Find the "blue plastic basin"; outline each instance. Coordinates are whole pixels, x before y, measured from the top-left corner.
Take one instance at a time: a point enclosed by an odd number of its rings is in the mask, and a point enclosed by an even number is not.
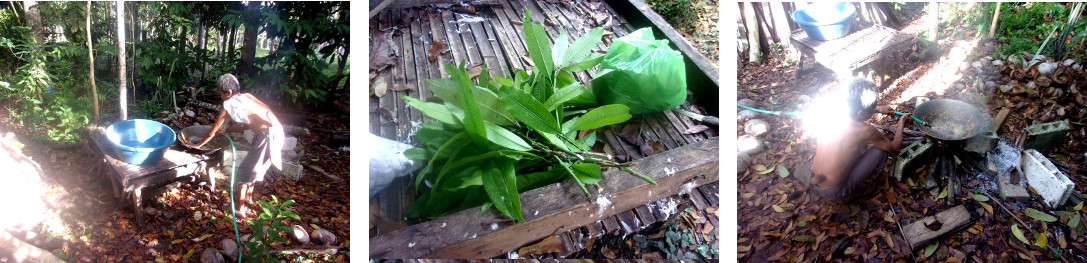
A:
[[[176,139],[176,134],[171,128],[164,124],[155,121],[143,119],[132,119],[115,122],[105,129],[105,135],[112,146],[115,147],[115,157],[120,160],[131,164],[142,165],[154,163],[162,159],[166,149],[174,143]]]
[[[849,3],[835,2],[837,3],[815,3],[793,13],[793,20],[798,23],[804,32],[811,38],[819,40],[830,40],[840,38],[849,34],[856,12],[855,7]]]

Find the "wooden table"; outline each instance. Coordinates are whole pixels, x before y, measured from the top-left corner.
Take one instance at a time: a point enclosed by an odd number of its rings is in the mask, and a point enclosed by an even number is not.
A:
[[[896,30],[891,28],[869,22],[857,21],[852,26],[851,33],[841,38],[825,41],[817,40],[809,37],[801,30],[793,31],[790,37],[792,43],[802,54],[800,61],[799,68],[796,72],[795,78],[812,70],[803,70],[803,56],[811,57],[815,62],[840,74],[845,73],[851,74],[858,69],[876,61],[886,54],[897,56],[896,52],[909,47],[913,42],[914,36]],[[881,78],[881,86],[885,87],[887,83]]]
[[[90,148],[100,156],[103,164],[109,169],[108,173],[112,183],[115,197],[120,199],[120,203],[123,207],[130,201],[136,215],[137,224],[142,227],[144,223],[143,196],[156,196],[162,193],[165,183],[182,178],[191,178],[194,183],[196,178],[205,177],[211,190],[215,190],[215,181],[207,170],[217,159],[202,155],[185,152],[176,144],[167,149],[162,160],[151,164],[141,165],[136,165],[124,162],[115,158],[112,152],[113,148],[100,132],[91,132]],[[204,171],[203,176],[198,175],[197,171]]]

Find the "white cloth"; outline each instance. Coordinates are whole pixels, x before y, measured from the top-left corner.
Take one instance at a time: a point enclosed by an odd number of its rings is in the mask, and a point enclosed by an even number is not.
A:
[[[254,108],[256,104],[253,100],[248,97],[241,94],[236,94],[223,102],[224,108],[233,121],[245,124],[250,124],[247,113],[250,111],[248,109]]]
[[[232,120],[239,123],[250,124],[249,115],[250,109],[254,109],[258,107],[256,102],[249,96],[242,94],[236,94],[223,102],[224,109]],[[282,125],[277,121],[273,121],[269,115],[268,119],[273,122],[269,128],[268,138],[270,151],[270,157],[273,167],[282,170],[282,155],[283,143],[286,137]],[[268,114],[272,114],[269,110]]]

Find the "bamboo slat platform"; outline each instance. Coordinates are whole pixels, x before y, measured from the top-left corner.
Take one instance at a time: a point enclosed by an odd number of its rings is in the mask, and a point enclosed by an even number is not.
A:
[[[474,6],[475,14],[465,13],[462,8],[439,8],[433,7],[386,10],[371,20],[370,36],[377,41],[387,41],[396,45],[397,63],[376,76],[370,83],[385,83],[398,89],[391,89],[382,97],[370,96],[370,133],[409,144],[417,144],[414,133],[425,119],[420,112],[410,107],[399,97],[403,95],[423,100],[434,95],[425,85],[425,79],[448,77],[440,65],[444,62],[459,63],[464,60],[468,65],[485,64],[491,74],[509,78],[514,70],[530,68],[521,30],[523,10],[531,10],[531,20],[543,24],[552,40],[565,30],[573,39],[598,26],[606,27],[602,43],[593,51],[604,52],[614,39],[636,29],[608,4],[600,1],[550,2],[510,0],[499,1],[497,5]],[[637,115],[628,122],[633,124],[603,128],[598,135],[598,144],[608,146],[615,156],[625,156],[631,160],[640,160],[650,154],[657,154],[716,137],[715,131],[711,129],[696,133],[686,134],[689,129],[702,124],[671,112]],[[406,219],[402,216],[415,198],[415,192],[408,178],[401,178],[373,197],[371,209],[377,209],[381,215],[411,225],[419,222]],[[636,145],[619,135],[624,128],[648,144]],[[670,195],[664,195],[628,210],[634,213],[641,209],[643,214],[652,214],[647,204]],[[587,85],[594,70],[576,74],[576,78]],[[436,41],[449,52],[429,53]],[[689,102],[679,107],[702,112],[700,107]],[[716,182],[717,165],[713,165],[712,181],[702,183]],[[716,164],[717,152],[705,156]],[[554,233],[559,233],[584,226],[576,225]],[[435,55],[436,61],[429,61],[430,55]],[[699,90],[689,86],[688,90]],[[585,203],[584,196],[579,202]]]

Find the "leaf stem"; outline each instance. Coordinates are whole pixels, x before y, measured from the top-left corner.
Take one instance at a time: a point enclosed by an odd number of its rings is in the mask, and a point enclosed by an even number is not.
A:
[[[654,185],[658,184],[651,178],[645,175],[640,173],[633,170],[628,167],[620,167],[621,170],[625,171],[630,174]]]

